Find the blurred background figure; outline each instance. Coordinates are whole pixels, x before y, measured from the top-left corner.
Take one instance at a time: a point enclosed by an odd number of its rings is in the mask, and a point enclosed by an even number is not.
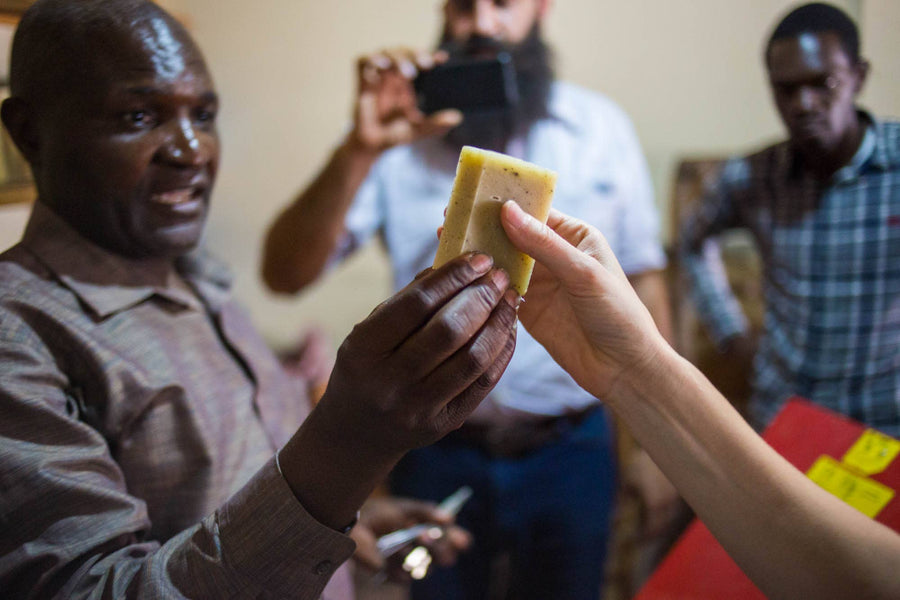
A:
[[[334,349],[327,335],[320,326],[313,325],[300,332],[296,344],[280,353],[279,358],[286,371],[300,379],[307,386],[310,399],[313,404],[318,402],[325,390],[332,369],[334,365]]]
[[[875,117],[856,103],[871,67],[861,55],[857,26],[845,13],[832,6],[814,2],[791,11],[775,28],[765,46],[764,58],[772,94],[789,139],[751,155],[729,161],[681,232],[682,252],[700,312],[721,348],[744,357],[751,355],[756,342],[748,335],[746,322],[719,268],[718,255],[705,240],[726,228],[749,228],[762,256],[765,308],[763,332],[754,364],[754,390],[748,407],[751,423],[761,430],[790,396],[799,395],[896,437],[900,432],[900,268],[900,123]]]

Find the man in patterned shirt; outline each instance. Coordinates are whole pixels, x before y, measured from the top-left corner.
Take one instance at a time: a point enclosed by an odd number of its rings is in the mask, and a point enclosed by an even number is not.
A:
[[[196,247],[200,239],[218,166],[217,95],[200,51],[181,25],[147,0],[38,0],[24,15],[12,45],[11,97],[2,104],[2,120],[31,166],[39,196],[22,240],[0,259],[0,598],[318,598],[328,581],[325,599],[349,599],[348,580],[331,577],[355,549],[347,534],[363,501],[407,450],[434,441],[460,424],[498,379],[514,348],[516,298],[506,290],[508,278],[483,255],[468,256],[421,276],[359,324],[341,347],[328,387],[311,413],[303,385],[288,376],[230,295],[228,270]],[[420,517],[398,503],[368,522],[375,535]]]
[[[699,310],[720,348],[746,354],[749,347],[746,320],[714,263],[718,259],[706,239],[730,227],[747,227],[755,238],[764,264],[765,327],[754,361],[754,387],[748,414],[755,427],[764,427],[790,395],[799,395],[895,436],[900,435],[900,123],[879,120],[855,105],[868,71],[868,63],[860,57],[857,27],[841,10],[818,2],[795,9],[777,26],[766,46],[765,59],[775,103],[790,138],[750,156],[731,160],[683,228],[681,254],[693,286]]]

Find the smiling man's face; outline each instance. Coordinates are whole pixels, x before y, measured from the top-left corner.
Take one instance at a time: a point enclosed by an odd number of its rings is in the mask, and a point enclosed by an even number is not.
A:
[[[106,31],[86,42],[78,80],[61,99],[49,102],[36,121],[40,143],[35,171],[42,200],[87,238],[110,251],[134,258],[171,258],[191,250],[200,240],[219,159],[219,142],[215,121],[219,101],[201,54],[184,30],[163,16],[146,19],[127,31]]]

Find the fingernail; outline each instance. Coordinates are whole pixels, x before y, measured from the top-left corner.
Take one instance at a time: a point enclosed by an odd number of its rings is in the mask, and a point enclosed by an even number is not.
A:
[[[506,200],[503,207],[507,210],[508,218],[512,225],[518,228],[525,226],[527,223],[526,219],[529,215],[513,200]]]
[[[492,265],[492,259],[485,254],[475,253],[469,259],[470,266],[479,274],[482,274],[488,271]]]
[[[417,75],[418,71],[414,64],[408,61],[402,61],[399,65],[399,70],[403,76],[409,79],[413,79]]]
[[[434,67],[434,60],[430,54],[426,53],[421,54],[417,55],[417,59],[421,67],[428,69]]]
[[[504,296],[504,300],[514,309],[518,309],[518,307],[522,301],[521,296],[513,289],[509,289]]]
[[[448,512],[437,507],[433,513],[433,517],[435,520],[452,521],[455,516]]]
[[[491,278],[492,282],[496,285],[498,289],[504,290],[507,288],[510,281],[509,277],[507,273],[501,269],[495,269],[491,274]]]

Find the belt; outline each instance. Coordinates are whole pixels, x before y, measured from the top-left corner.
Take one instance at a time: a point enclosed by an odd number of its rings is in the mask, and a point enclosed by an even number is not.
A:
[[[473,446],[493,457],[502,458],[518,458],[557,440],[583,423],[598,407],[594,406],[579,412],[561,416],[541,418],[500,424],[482,423],[466,423],[443,438],[442,442],[446,443]]]

